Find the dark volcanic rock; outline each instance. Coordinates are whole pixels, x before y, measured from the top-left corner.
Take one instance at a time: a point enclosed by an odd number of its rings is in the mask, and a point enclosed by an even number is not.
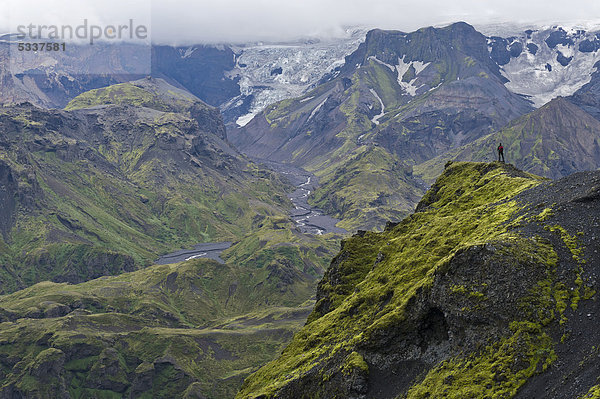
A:
[[[511,54],[507,47],[508,45],[506,39],[499,37],[491,37],[491,46],[490,57],[500,66],[508,64],[510,62]]]
[[[590,82],[586,84],[576,92],[569,98],[573,103],[579,106],[596,118],[600,120],[600,62],[598,62],[593,66],[597,70],[592,74]]]
[[[564,56],[562,52],[558,51],[557,57],[557,61],[563,66],[565,66],[569,65],[569,64],[573,58],[572,56],[568,57]]]
[[[179,87],[183,87],[187,90],[212,106],[217,106],[240,94],[240,89],[237,81],[225,77],[225,72],[232,69],[235,65],[235,59],[233,51],[228,46],[221,49],[213,46],[195,46],[191,54],[186,57],[181,56],[189,47],[177,47],[155,45],[152,49],[152,76],[163,78]]]
[[[561,28],[558,28],[558,30],[552,32],[545,41],[550,48],[554,48],[558,45],[571,46],[575,44],[572,39],[568,37],[567,33]]]
[[[510,55],[512,58],[516,58],[517,57],[522,53],[523,49],[523,45],[519,42],[514,42],[514,43],[510,45],[509,49]]]
[[[528,43],[527,46],[528,51],[532,54],[535,55],[536,55],[539,48],[536,44],[532,43]]]
[[[600,40],[597,39],[593,41],[586,39],[582,41],[581,41],[579,45],[579,51],[583,52],[584,53],[589,53],[597,51],[600,47]]]

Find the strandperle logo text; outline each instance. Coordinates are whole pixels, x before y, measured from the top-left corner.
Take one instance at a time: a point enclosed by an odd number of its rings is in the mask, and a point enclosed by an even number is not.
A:
[[[110,24],[102,26],[93,24],[89,24],[87,19],[84,19],[82,24],[76,26],[70,25],[37,25],[32,23],[27,25],[21,25],[17,26],[17,38],[20,40],[37,40],[44,39],[64,41],[69,40],[89,40],[89,43],[93,45],[95,41],[104,40],[146,40],[148,37],[148,29],[146,25],[140,24],[136,24],[133,19],[129,19],[128,23],[124,24]]]

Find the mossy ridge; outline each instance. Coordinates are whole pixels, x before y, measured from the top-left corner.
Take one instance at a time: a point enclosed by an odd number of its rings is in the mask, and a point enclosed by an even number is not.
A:
[[[430,285],[436,269],[448,261],[459,249],[494,240],[509,240],[517,238],[507,224],[520,206],[511,198],[520,192],[539,184],[542,180],[531,175],[517,173],[507,165],[495,164],[457,163],[449,166],[436,185],[423,199],[422,211],[411,216],[396,226],[378,234],[365,233],[372,243],[368,251],[356,250],[362,256],[368,253],[371,260],[367,262],[352,255],[352,248],[365,242],[364,237],[356,236],[344,241],[342,252],[338,255],[339,265],[335,271],[347,268],[350,274],[344,271],[329,291],[334,293],[329,299],[326,288],[320,300],[330,302],[326,313],[311,315],[309,324],[298,333],[279,359],[267,365],[246,380],[238,397],[272,396],[287,383],[299,378],[340,351],[350,350],[369,340],[369,336],[405,318],[404,310],[408,302],[420,288]],[[329,272],[320,285],[326,284]],[[430,250],[439,247],[439,252]]]
[[[576,264],[574,284],[575,282],[575,289],[570,293],[571,303],[570,305],[573,310],[577,310],[578,304],[582,297],[585,299],[590,299],[595,293],[590,287],[584,284],[582,277],[586,261],[583,257],[583,249],[579,244],[576,236],[571,236],[561,225],[549,225],[544,227],[551,232],[555,232],[558,233],[561,239],[571,254],[573,259]]]
[[[500,398],[513,397],[529,378],[546,370],[557,358],[554,348],[556,344],[544,328],[556,320],[558,315],[563,320],[566,307],[565,300],[569,295],[563,284],[557,281],[556,272],[558,261],[558,256],[550,244],[539,237],[532,240],[524,240],[516,243],[518,250],[508,251],[500,256],[506,257],[517,256],[544,267],[546,276],[529,289],[529,294],[518,300],[519,318],[509,324],[509,333],[480,351],[466,355],[460,355],[445,361],[431,369],[422,380],[409,389],[406,398],[442,397],[447,398],[480,397]],[[478,295],[476,300],[482,300]],[[450,287],[453,292],[455,287]]]
[[[270,255],[269,249],[265,249],[266,255],[258,255],[260,259],[250,259],[236,258],[224,265],[214,261],[198,259],[180,264],[151,266],[145,269],[112,277],[106,277],[75,285],[45,282],[36,284],[24,290],[0,297],[0,307],[14,314],[36,313],[43,314],[55,303],[73,309],[84,309],[95,315],[110,311],[147,317],[147,325],[162,325],[192,327],[211,323],[213,319],[233,316],[259,309],[269,303],[281,306],[299,306],[311,296],[321,271],[319,262],[313,263],[301,256],[298,263],[293,261],[295,257],[284,252],[269,261],[261,258]],[[329,244],[324,241],[317,240],[324,259],[327,254],[327,246],[335,246],[334,240]],[[293,242],[281,247],[291,251],[295,249]],[[298,256],[310,251],[306,248]],[[316,268],[311,271],[306,264]]]
[[[584,395],[579,397],[578,399],[599,399],[600,397],[600,385],[596,385],[591,388],[590,389],[587,394]]]
[[[129,105],[139,107],[145,107],[165,112],[176,111],[174,112],[188,111],[194,105],[200,105],[206,108],[211,108],[190,93],[173,87],[168,85],[161,79],[154,79],[150,78],[136,81],[117,84],[102,88],[90,90],[79,95],[72,100],[66,105],[65,110],[70,111],[104,105]]]

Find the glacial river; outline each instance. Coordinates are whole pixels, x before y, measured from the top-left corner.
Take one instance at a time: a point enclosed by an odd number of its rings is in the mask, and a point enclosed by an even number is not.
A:
[[[320,209],[313,207],[307,202],[310,195],[318,186],[318,181],[316,177],[305,170],[288,165],[271,162],[266,162],[267,166],[275,171],[285,175],[292,185],[296,186],[296,190],[288,195],[294,206],[290,212],[290,216],[300,230],[304,233],[319,235],[330,233],[337,233],[342,234],[347,233],[346,230],[334,226],[339,220],[326,215]],[[197,258],[209,258],[224,263],[220,256],[223,251],[229,248],[233,244],[230,242],[215,242],[211,243],[201,243],[196,245],[190,249],[184,249],[161,256],[155,263],[158,264],[168,264],[180,262]]]

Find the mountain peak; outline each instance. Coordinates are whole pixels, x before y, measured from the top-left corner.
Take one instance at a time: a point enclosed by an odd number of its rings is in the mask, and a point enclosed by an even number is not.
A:
[[[470,33],[474,32],[479,33],[475,28],[475,27],[466,22],[462,21],[458,21],[456,22],[451,24],[441,29],[449,30],[467,32],[465,33]]]
[[[425,166],[418,168],[427,172],[421,177],[435,176],[448,160],[475,161],[489,161],[497,158],[496,147],[499,142],[503,144],[507,161],[528,172],[551,178],[560,178],[582,170],[597,170],[600,166],[600,122],[585,111],[564,97],[557,97],[540,108],[515,120],[497,132],[460,147],[451,152],[427,161]]]
[[[94,107],[102,105],[130,105],[147,107],[161,111],[170,111],[175,107],[179,108],[193,104],[199,104],[209,107],[195,96],[187,91],[174,87],[162,79],[149,77],[134,81],[112,85],[111,86],[90,90],[79,95],[69,102],[65,109],[70,111],[71,110]]]
[[[219,110],[208,105],[189,92],[171,85],[162,79],[149,77],[140,80],[112,85],[107,87],[91,90],[83,93],[71,100],[65,108],[66,111],[73,111],[111,105],[122,106],[131,106],[147,108],[162,112],[172,112],[186,114],[196,120],[199,125],[214,133],[222,139],[226,139],[225,127]]]
[[[531,127],[543,134],[547,134],[559,128],[563,138],[573,133],[572,127],[579,126],[593,126],[595,132],[600,126],[600,122],[581,108],[574,104],[565,97],[557,97],[552,100],[540,108],[514,121],[511,125],[517,125],[525,121],[534,121],[538,125]]]

